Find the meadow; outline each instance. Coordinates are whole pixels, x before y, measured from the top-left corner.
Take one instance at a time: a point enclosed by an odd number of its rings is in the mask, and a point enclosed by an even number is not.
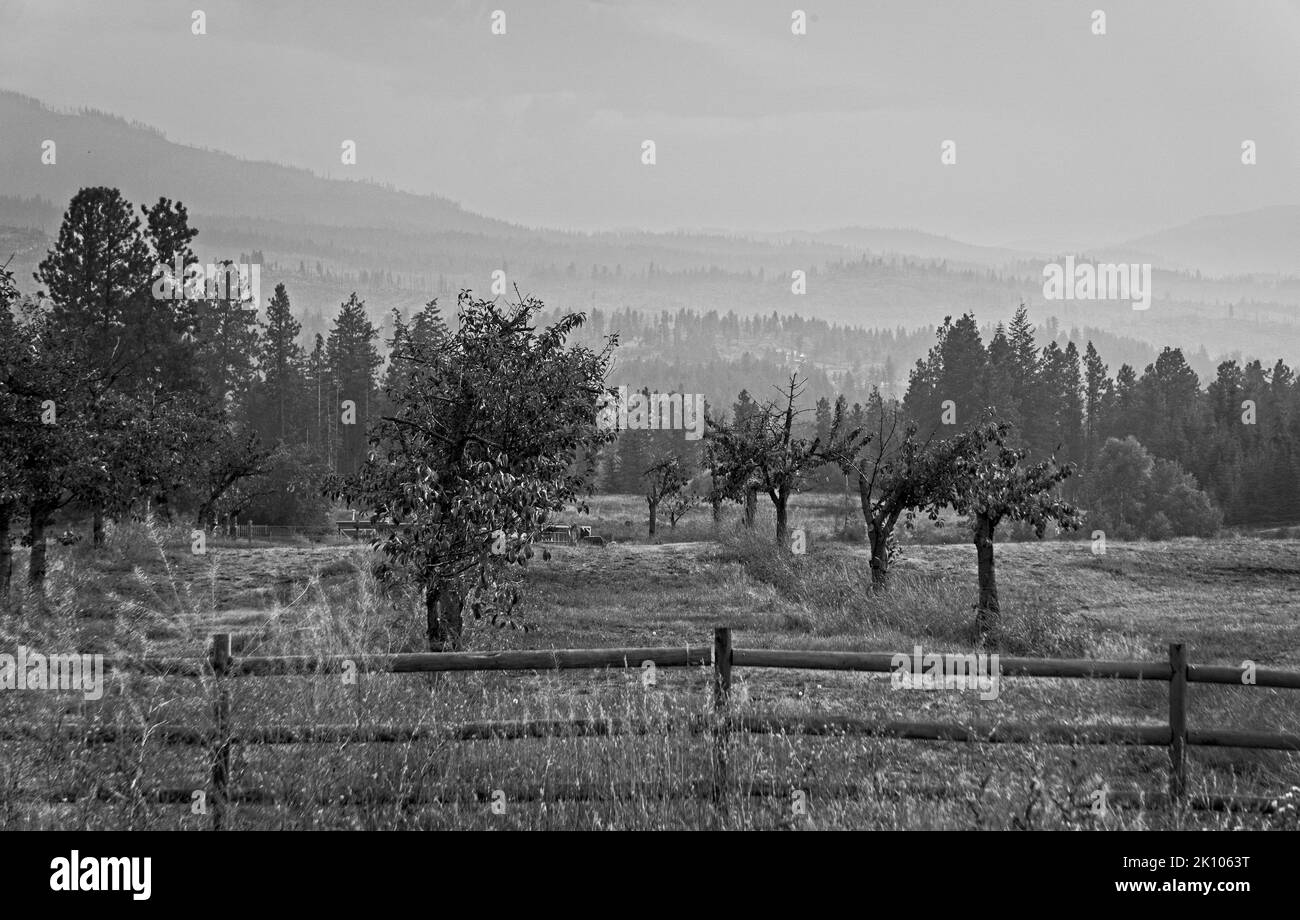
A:
[[[707,796],[712,752],[707,739],[681,729],[710,708],[710,668],[661,669],[650,687],[639,670],[362,676],[352,685],[333,677],[245,678],[231,682],[233,724],[446,725],[486,719],[630,718],[648,723],[646,735],[379,744],[313,744],[236,747],[233,784],[264,793],[267,801],[233,804],[227,826],[251,828],[1138,828],[1202,827],[1295,828],[1300,755],[1192,747],[1189,780],[1192,793],[1276,795],[1280,807],[1270,815],[1145,807],[1092,810],[1097,788],[1162,792],[1167,783],[1167,751],[1158,747],[963,744],[836,736],[745,735],[733,739],[729,754],[734,786],[721,804]],[[609,546],[550,547],[517,575],[525,594],[518,629],[470,626],[471,650],[709,645],[714,625],[732,626],[737,646],[877,651],[971,651],[975,553],[957,521],[907,534],[889,592],[872,594],[865,545],[854,540],[843,496],[798,495],[791,524],[810,533],[806,556],[775,552],[767,508],[751,534],[732,507],[715,528],[706,508],[647,540],[643,500],[598,496],[587,515],[568,516],[615,538]],[[212,632],[236,633],[244,654],[344,654],[423,650],[423,611],[417,597],[376,583],[371,549],[345,540],[249,543],[212,540],[204,557],[191,554],[187,532],[134,523],[111,529],[106,550],[54,547],[46,611],[27,605],[0,623],[0,644],[123,654],[201,655]],[[1005,655],[1165,660],[1170,641],[1186,642],[1192,662],[1300,668],[1300,539],[1227,534],[1217,539],[1108,544],[1102,555],[1085,539],[1010,540],[996,548],[1005,626],[997,651]],[[166,724],[211,724],[210,679],[132,676],[117,680],[99,703],[68,693],[0,693],[0,726],[23,729],[24,739],[0,741],[0,828],[206,828],[209,820],[182,804],[158,804],[146,794],[155,787],[203,789],[208,767],[203,748],[164,746],[155,730]],[[1164,683],[1005,678],[998,699],[982,702],[974,692],[892,691],[889,675],[738,669],[734,701],[741,713],[820,714],[957,722],[1165,724],[1169,689]],[[1189,693],[1191,726],[1300,732],[1300,696],[1293,691],[1194,685]],[[69,727],[143,728],[142,740],[94,745],[59,740]]]

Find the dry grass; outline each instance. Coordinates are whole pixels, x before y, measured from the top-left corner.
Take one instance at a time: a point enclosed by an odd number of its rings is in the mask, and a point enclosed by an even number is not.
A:
[[[1294,826],[1295,809],[1275,817],[1129,809],[1093,816],[1088,795],[1101,785],[1159,791],[1165,786],[1166,754],[1159,748],[967,745],[852,738],[733,736],[728,751],[734,787],[723,808],[710,801],[713,740],[684,728],[710,711],[708,669],[661,669],[649,688],[638,671],[363,676],[352,685],[338,677],[242,678],[231,682],[234,725],[450,725],[479,720],[615,718],[641,722],[647,734],[588,738],[236,747],[235,784],[281,800],[234,805],[229,824],[236,828],[1083,828]],[[526,614],[539,631],[473,630],[471,643],[481,649],[705,644],[715,624],[732,625],[739,646],[969,651],[974,550],[964,545],[909,545],[888,594],[868,592],[864,549],[815,530],[827,509],[814,503],[794,517],[814,525],[810,553],[795,560],[724,523],[721,541],[561,548],[529,570]],[[190,556],[186,534],[133,528],[115,531],[102,554],[80,547],[54,552],[49,604],[41,613],[30,602],[0,623],[0,650],[22,642],[46,649],[196,655],[213,631],[252,634],[258,654],[352,654],[420,648],[419,609],[411,597],[385,595],[369,576],[369,553],[358,546],[211,546],[207,557]],[[1168,641],[1187,641],[1193,661],[1300,667],[1300,543],[1241,539],[1109,545],[1106,556],[1092,556],[1087,542],[1008,543],[997,548],[1006,619],[1002,653],[1163,659]],[[151,734],[140,742],[90,746],[58,741],[60,726],[210,724],[210,681],[133,676],[96,704],[65,693],[0,693],[1,724],[31,727],[33,739],[6,743],[0,770],[0,828],[206,828],[209,820],[182,805],[153,803],[142,793],[152,788],[204,789],[207,753],[201,748],[165,747]],[[996,701],[961,692],[892,691],[887,675],[737,670],[736,702],[742,711],[792,715],[828,712],[925,721],[1160,724],[1167,717],[1165,684],[1007,678]],[[1193,792],[1274,794],[1300,784],[1300,758],[1291,755],[1192,749]],[[1192,693],[1191,725],[1300,731],[1300,700],[1294,692],[1195,686]],[[83,796],[70,804],[43,801],[59,789]]]

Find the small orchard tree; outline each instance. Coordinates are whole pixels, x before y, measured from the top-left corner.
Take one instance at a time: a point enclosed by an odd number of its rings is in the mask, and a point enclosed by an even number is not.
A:
[[[669,496],[665,502],[664,507],[670,521],[670,528],[674,529],[679,521],[699,507],[703,499],[693,484],[689,484]]]
[[[194,423],[196,440],[210,446],[210,450],[200,455],[202,461],[192,473],[194,496],[196,502],[195,523],[200,528],[213,526],[222,516],[222,502],[238,491],[241,484],[254,481],[272,470],[280,455],[280,448],[263,446],[257,435],[245,426],[225,423],[219,420],[196,417]]]
[[[643,472],[642,477],[645,482],[645,492],[649,514],[649,537],[654,539],[657,528],[657,514],[661,503],[669,503],[671,525],[675,527],[676,520],[681,514],[672,517],[672,502],[684,491],[691,481],[691,475],[687,467],[679,456],[673,453],[655,462]]]
[[[412,582],[423,594],[427,642],[430,649],[462,648],[465,609],[495,625],[519,626],[514,612],[520,596],[505,577],[508,565],[524,565],[532,553],[532,538],[550,514],[575,503],[584,513],[594,477],[597,448],[615,435],[598,421],[598,403],[607,393],[605,380],[615,339],[599,352],[566,343],[585,318],[582,314],[568,314],[546,329],[532,325],[544,305],[533,297],[503,304],[473,298],[466,290],[458,298],[458,325],[453,333],[442,320],[435,301],[426,306],[422,336],[405,336],[391,354],[386,396],[393,410],[371,426],[369,455],[358,471],[333,487],[351,505],[364,509],[372,522],[387,521],[397,525],[377,543],[384,556],[378,575]]]
[[[707,502],[710,507],[713,526],[717,528],[721,522],[723,505],[729,501],[738,502],[742,501],[742,490],[739,485],[730,479],[726,467],[726,459],[722,454],[718,441],[713,438],[707,438],[704,444],[701,464],[708,476],[708,483],[701,501]],[[706,431],[709,426],[709,417],[706,410]]]
[[[941,463],[930,443],[917,440],[917,424],[904,420],[903,409],[897,401],[885,402],[877,390],[872,390],[867,413],[869,430],[861,439],[858,450],[841,464],[846,474],[856,475],[861,506],[868,534],[873,590],[883,590],[887,583],[895,528],[902,517],[908,526],[916,514],[925,508],[933,519],[938,516],[933,501],[940,482]]]
[[[758,440],[758,428],[762,423],[759,404],[753,400],[747,390],[742,390],[732,408],[732,421],[728,423],[724,417],[715,418],[706,410],[706,429],[705,456],[710,473],[709,500],[713,510],[715,524],[720,522],[722,504],[726,501],[734,501],[742,505],[744,526],[751,529],[754,525],[758,496],[761,485],[755,453],[750,446]]]
[[[778,399],[763,404],[745,421],[729,427],[716,426],[713,435],[720,445],[720,452],[728,459],[734,481],[748,484],[756,480],[772,501],[776,514],[776,541],[779,547],[788,547],[788,502],[791,495],[802,490],[807,474],[829,463],[839,463],[855,451],[860,439],[859,431],[846,432],[844,398],[837,398],[828,433],[824,436],[804,437],[799,435],[796,423],[800,416],[813,410],[795,408],[807,382],[792,374]]]
[[[904,409],[898,401],[886,401],[873,389],[866,412],[868,431],[859,442],[857,452],[840,464],[847,474],[857,474],[860,501],[870,543],[873,590],[881,590],[886,586],[892,554],[896,551],[896,528],[900,521],[909,529],[918,515],[924,514],[937,523],[941,523],[940,512],[951,499],[953,470],[981,455],[986,449],[989,435],[986,429],[977,427],[945,440],[919,440],[917,423],[905,419]],[[990,430],[1005,431],[1005,426],[995,426]]]
[[[977,551],[979,595],[976,610],[976,627],[982,643],[995,634],[1000,626],[1000,611],[994,565],[994,538],[996,529],[1003,520],[1023,521],[1032,526],[1037,537],[1041,539],[1049,523],[1074,530],[1081,521],[1080,511],[1054,494],[1057,486],[1072,475],[1073,468],[1070,464],[1060,465],[1052,458],[1027,466],[1022,464],[1028,451],[1006,446],[1008,426],[1003,423],[985,423],[962,435],[964,450],[951,455],[944,492],[956,513],[969,517],[973,541]]]

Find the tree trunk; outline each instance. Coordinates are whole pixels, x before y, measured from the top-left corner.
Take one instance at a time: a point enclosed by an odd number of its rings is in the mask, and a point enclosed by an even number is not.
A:
[[[450,651],[460,649],[463,645],[463,599],[454,588],[444,585],[441,580],[437,579],[426,589],[426,627],[427,643],[430,651]]]
[[[974,533],[974,542],[977,550],[978,566],[979,594],[976,617],[977,633],[982,644],[995,633],[999,625],[1000,613],[994,567],[994,546],[993,537],[995,525],[991,519],[983,515],[978,515],[975,522]]]
[[[753,528],[757,506],[757,488],[749,487],[745,489],[744,500],[744,525],[748,528]]]
[[[0,505],[0,608],[8,602],[12,571],[11,525],[13,506],[8,504]]]
[[[95,547],[103,547],[105,538],[104,527],[105,524],[103,508],[97,504],[92,511],[92,545]]]
[[[787,512],[788,506],[788,494],[780,491],[774,499],[774,503],[776,518],[776,540],[779,547],[789,549],[789,537]]]
[[[888,543],[889,533],[883,521],[873,518],[868,520],[868,533],[870,544],[870,565],[874,590],[883,590],[887,583],[889,560]]]
[[[28,569],[28,583],[35,592],[43,594],[46,571],[46,539],[45,532],[51,517],[48,512],[34,508],[31,513],[30,530],[31,546]]]
[[[654,499],[647,499],[649,511],[649,537],[654,538],[656,533],[658,500]]]
[[[723,501],[720,497],[711,498],[712,520],[715,529],[720,525]]]

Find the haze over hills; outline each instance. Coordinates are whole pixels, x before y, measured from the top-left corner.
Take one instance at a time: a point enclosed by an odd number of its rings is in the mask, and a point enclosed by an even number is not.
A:
[[[912,229],[880,228],[854,226],[814,232],[804,231],[790,231],[780,234],[764,234],[761,239],[805,239],[858,250],[884,254],[896,254],[975,266],[998,267],[1029,257],[1036,250],[974,245],[947,237]]]
[[[1130,240],[1123,247],[1149,252],[1164,266],[1217,275],[1248,274],[1300,275],[1300,206],[1280,205],[1247,212],[1206,216],[1182,225]]]
[[[229,216],[271,216],[298,223],[328,226],[384,226],[426,230],[476,232],[507,236],[519,228],[471,213],[446,198],[412,195],[373,184],[331,181],[301,169],[270,163],[249,162],[224,153],[173,143],[160,131],[99,112],[69,114],[53,111],[32,98],[0,91],[0,161],[5,162],[5,193],[23,195],[38,194],[60,205],[85,185],[113,185],[134,201],[162,195],[186,201],[193,213]],[[58,158],[55,167],[43,165],[39,153],[44,139],[56,141]]]
[[[0,91],[0,229],[1,260],[12,254],[25,290],[74,191],[86,185],[113,185],[138,204],[163,196],[184,202],[199,233],[196,250],[203,260],[261,255],[263,293],[284,280],[311,333],[324,324],[353,289],[366,299],[373,315],[412,308],[437,295],[445,301],[465,286],[486,294],[498,269],[509,283],[558,307],[735,312],[742,315],[788,313],[866,327],[918,329],[939,324],[944,317],[972,310],[982,324],[1006,319],[1023,299],[1038,323],[1057,316],[1063,328],[1091,326],[1159,346],[1172,343],[1192,354],[1208,345],[1209,359],[1231,354],[1300,364],[1300,207],[1282,207],[1207,218],[1092,252],[1094,259],[1155,263],[1153,306],[1136,312],[1128,302],[1044,301],[1041,270],[1056,254],[976,245],[922,231],[854,226],[830,230],[756,234],[615,232],[585,233],[521,226],[468,211],[449,198],[403,192],[379,184],[322,177],[300,168],[257,162],[174,143],[160,131],[105,114],[57,112],[28,97]],[[57,142],[57,164],[42,164],[42,141]],[[806,272],[806,294],[792,291],[792,271]]]

